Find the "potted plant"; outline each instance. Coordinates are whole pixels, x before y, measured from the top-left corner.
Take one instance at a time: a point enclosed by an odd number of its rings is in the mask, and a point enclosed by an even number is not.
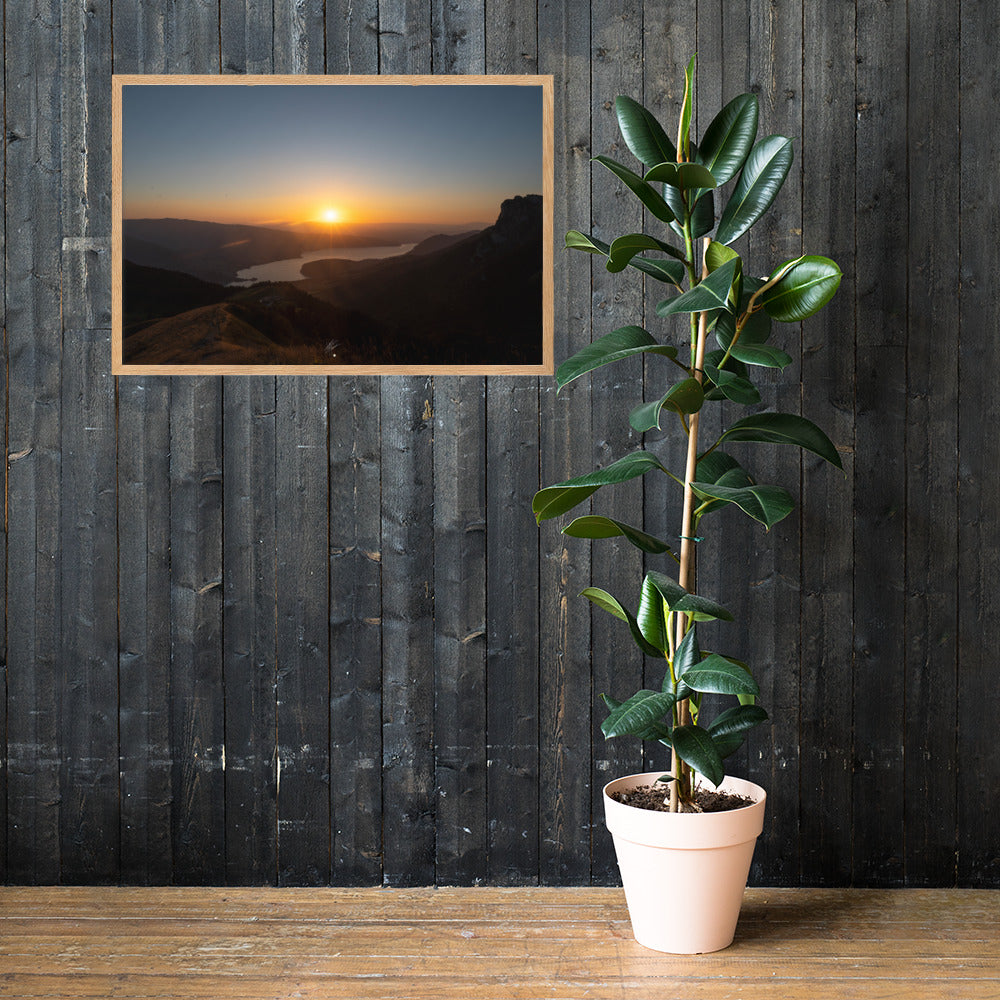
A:
[[[582,595],[623,622],[641,651],[664,667],[660,688],[603,694],[609,713],[601,726],[606,738],[631,736],[670,748],[670,772],[632,775],[609,782],[604,791],[607,821],[613,835],[635,935],[641,943],[659,950],[683,953],[719,950],[732,942],[756,838],[762,830],[765,793],[758,785],[725,775],[725,759],[738,749],[749,729],[768,719],[749,665],[701,647],[698,623],[733,620],[727,609],[697,592],[695,548],[706,530],[705,517],[732,506],[769,529],[793,510],[793,498],[780,486],[759,483],[728,447],[738,442],[799,446],[843,469],[835,446],[818,426],[797,414],[762,412],[753,373],[761,368],[784,369],[793,359],[770,341],[773,323],[798,323],[820,310],[837,291],[842,272],[830,258],[808,255],[779,263],[765,278],[750,275],[734,247],[774,202],[792,163],[792,140],[776,134],[757,140],[758,102],[753,94],[738,95],[717,114],[696,146],[690,135],[694,58],[687,67],[676,144],[650,112],[629,97],[617,97],[616,111],[624,142],[641,165],[640,172],[605,156],[594,157],[635,195],[658,225],[659,234],[628,233],[607,242],[575,230],[566,234],[566,246],[605,258],[609,272],[633,270],[663,284],[666,294],[655,310],[660,317],[686,322],[677,339],[658,339],[637,325],[606,333],[558,367],[558,388],[601,366],[641,354],[659,355],[670,377],[657,398],[634,405],[628,420],[639,435],[667,424],[686,437],[685,469],[671,472],[655,453],[642,447],[597,470],[542,489],[533,498],[537,522],[565,514],[605,486],[649,474],[665,474],[677,483],[679,547],[616,518],[597,514],[577,517],[562,529],[566,535],[590,539],[623,537],[648,556],[675,560],[676,575],[650,569],[642,579],[636,606],[594,586]],[[725,430],[714,440],[699,440],[699,414],[709,405],[722,405]],[[717,696],[731,696],[737,703],[716,714]],[[750,414],[731,420],[733,406],[752,407]],[[644,798],[656,802],[657,811],[630,804]],[[716,197],[728,186],[720,216],[716,218]]]

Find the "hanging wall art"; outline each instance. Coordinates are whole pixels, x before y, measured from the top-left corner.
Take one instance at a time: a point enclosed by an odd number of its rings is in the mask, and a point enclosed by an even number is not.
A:
[[[112,366],[115,374],[539,374],[552,372],[552,302],[553,99],[552,77],[147,76],[113,77],[113,239]]]

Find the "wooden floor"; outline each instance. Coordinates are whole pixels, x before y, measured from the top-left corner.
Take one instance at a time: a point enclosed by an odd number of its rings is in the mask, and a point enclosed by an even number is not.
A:
[[[650,952],[633,941],[620,889],[475,889],[367,890],[0,888],[0,996],[12,998],[205,998],[209,1000],[276,998],[418,998],[424,1000],[511,998],[669,1000],[673,998],[812,1000],[963,998],[1000,998],[1000,892],[957,890],[748,890],[735,944],[726,951],[707,956],[677,957]]]

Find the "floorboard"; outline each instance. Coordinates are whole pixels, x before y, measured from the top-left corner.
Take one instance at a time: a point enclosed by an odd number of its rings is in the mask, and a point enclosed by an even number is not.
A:
[[[847,998],[1000,998],[1000,894],[987,890],[874,890],[748,889],[734,946],[709,956],[668,956],[647,950],[632,940],[622,890],[577,888],[445,889],[132,889],[106,888],[0,888],[0,997],[253,999],[264,998],[584,998],[769,998],[821,1000]]]

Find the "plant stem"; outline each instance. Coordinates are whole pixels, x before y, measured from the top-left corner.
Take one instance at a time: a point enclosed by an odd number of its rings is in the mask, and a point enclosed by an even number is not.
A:
[[[693,539],[695,496],[690,483],[695,480],[698,455],[698,430],[700,413],[696,412],[690,416],[684,487],[683,513],[678,583],[688,591],[694,590],[695,572],[695,543]],[[670,812],[677,812],[681,800],[689,795],[688,780],[689,770],[677,755],[676,750],[672,750],[671,770],[676,779],[671,783]],[[697,335],[692,365],[694,376],[699,382],[703,381],[704,356],[707,338],[708,314],[701,312],[698,316]],[[679,646],[686,632],[687,619],[685,615],[677,614],[675,647]],[[685,699],[678,704],[678,725],[685,725],[690,723],[689,702]],[[703,264],[703,279],[707,274],[707,266]],[[709,242],[706,238],[705,250]]]

